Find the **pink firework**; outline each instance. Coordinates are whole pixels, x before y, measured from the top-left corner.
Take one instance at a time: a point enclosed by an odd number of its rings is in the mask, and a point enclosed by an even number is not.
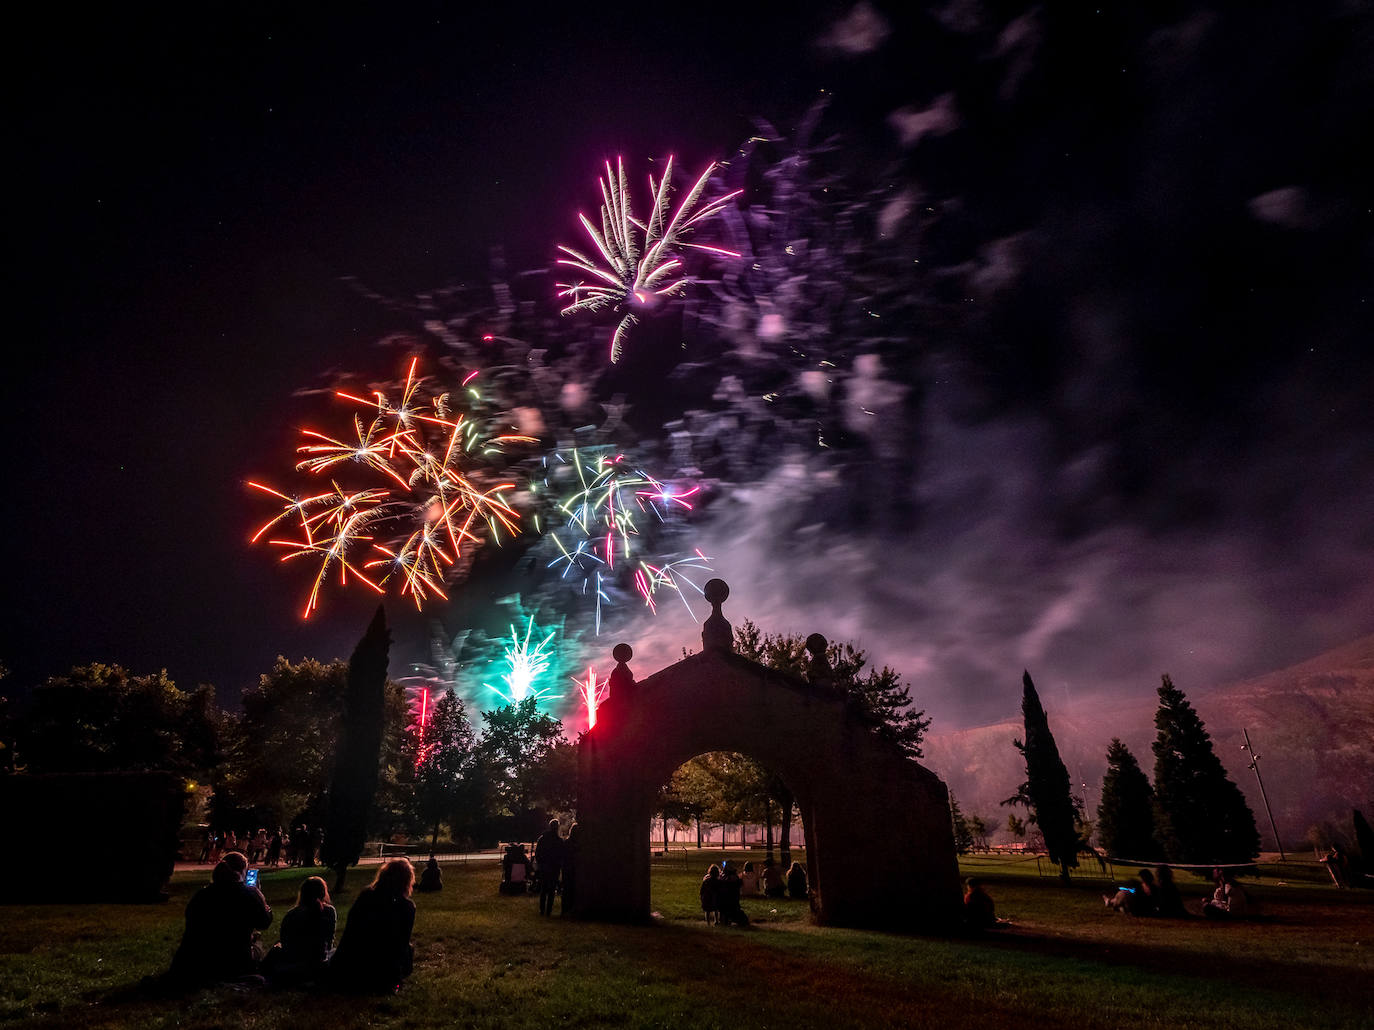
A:
[[[741,191],[735,191],[696,207],[716,164],[709,165],[670,216],[669,206],[673,158],[669,158],[661,181],[648,177],[652,206],[645,220],[634,217],[623,162],[619,157],[614,173],[607,161],[605,178],[600,180],[603,199],[600,230],[584,215],[577,216],[599,255],[594,258],[562,244],[558,248],[564,255],[557,263],[588,275],[591,279],[557,284],[560,298],[568,302],[562,314],[600,310],[609,306],[622,316],[611,338],[610,361],[618,362],[628,330],[638,322],[637,312],[652,311],[665,297],[682,295],[690,279],[685,273],[682,252],[692,250],[723,257],[739,257],[737,252],[714,246],[686,242],[685,237],[707,219],[721,212]]]

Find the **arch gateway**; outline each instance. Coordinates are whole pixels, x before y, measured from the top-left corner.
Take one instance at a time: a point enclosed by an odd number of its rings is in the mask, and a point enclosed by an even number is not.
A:
[[[735,751],[751,756],[780,776],[796,796],[804,826],[808,875],[815,918],[823,924],[870,928],[940,930],[956,926],[962,911],[947,789],[939,778],[872,731],[827,682],[824,638],[817,634],[807,640],[813,661],[805,680],[757,664],[733,652],[733,631],[720,610],[729,590],[722,580],[711,580],[704,591],[714,610],[702,627],[703,649],[637,683],[628,667],[632,648],[618,644],[609,698],[599,710],[596,724],[579,741],[579,869],[575,914],[586,917],[630,922],[650,917],[650,828],[657,792],[681,764],[706,751]]]

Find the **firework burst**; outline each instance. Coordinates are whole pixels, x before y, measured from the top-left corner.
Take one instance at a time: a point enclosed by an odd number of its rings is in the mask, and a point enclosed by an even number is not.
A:
[[[492,434],[482,420],[452,411],[448,393],[430,394],[425,378],[416,376],[417,359],[411,361],[398,403],[379,390],[370,399],[339,391],[336,398],[371,409],[368,417],[353,415],[352,435],[341,440],[311,429],[303,430],[296,470],[309,476],[350,471],[382,483],[348,491],[334,482],[332,491],[293,497],[265,484],[250,481],[248,485],[285,503],[283,509],[254,533],[254,542],[281,525],[296,527],[298,536],[268,539],[268,544],[286,549],[282,560],[310,559],[319,563],[303,614],[307,617],[318,607],[322,586],[336,568],[342,586],[352,577],[381,594],[393,582],[420,607],[431,596],[446,597],[444,585],[464,547],[518,533],[520,516],[506,498],[513,482],[488,482],[506,446],[536,442],[534,438],[512,433]],[[472,393],[471,375],[463,384]]]
[[[558,263],[590,277],[590,281],[558,283],[559,298],[567,302],[562,314],[611,308],[622,316],[611,338],[610,361],[618,362],[627,332],[638,322],[638,314],[651,310],[666,297],[681,295],[690,279],[685,275],[682,252],[692,250],[725,257],[738,257],[738,253],[718,247],[687,242],[685,238],[702,222],[723,210],[741,191],[735,191],[697,207],[716,164],[709,165],[670,216],[669,211],[673,158],[669,157],[661,182],[649,176],[650,210],[645,220],[634,216],[622,159],[618,159],[614,173],[607,161],[606,174],[600,183],[603,200],[599,229],[584,215],[577,216],[597,252],[593,257],[561,244]]]
[[[644,553],[641,523],[646,520],[655,527],[665,524],[672,513],[692,510],[699,487],[676,488],[658,480],[628,462],[624,454],[588,456],[574,449],[567,458],[554,453],[553,464],[573,470],[577,480],[570,493],[554,503],[555,514],[563,520],[563,528],[547,533],[557,551],[547,568],[559,570],[561,578],[580,581],[580,592],[595,605],[595,632],[600,633],[603,604],[611,603],[610,587],[619,581],[631,586],[649,609],[656,610],[658,591],[668,588],[682,594],[684,585],[699,590],[686,574],[692,569],[710,571],[709,559],[698,550],[688,557],[657,562]]]
[[[546,702],[562,697],[547,686],[539,686],[538,681],[548,670],[554,654],[548,649],[557,631],[551,631],[536,644],[533,640],[533,616],[529,617],[524,638],[520,636],[514,626],[510,626],[511,636],[503,658],[508,670],[501,675],[505,688],[490,684],[484,685],[508,704],[518,706],[531,697],[537,702]]]
[[[594,668],[589,666],[584,679],[572,678],[577,687],[577,694],[586,712],[589,730],[596,726],[598,709],[609,698],[609,679],[598,679]]]

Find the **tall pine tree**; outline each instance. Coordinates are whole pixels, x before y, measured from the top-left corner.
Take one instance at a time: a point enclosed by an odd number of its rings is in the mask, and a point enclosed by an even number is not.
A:
[[[1030,810],[1030,818],[1040,828],[1050,860],[1059,866],[1061,883],[1069,882],[1069,868],[1077,868],[1077,856],[1081,843],[1077,828],[1075,803],[1070,790],[1070,779],[1049,727],[1047,717],[1028,672],[1023,672],[1023,708],[1025,740],[1013,742],[1025,759],[1027,778],[1014,796],[1003,804],[1023,804]]]
[[[1166,674],[1158,691],[1160,702],[1155,721],[1158,733],[1153,748],[1155,756],[1155,792],[1158,803],[1157,836],[1169,861],[1182,863],[1213,863],[1248,862],[1258,854],[1259,838],[1254,817],[1239,788],[1228,778],[1200,717]]]
[[[1097,809],[1097,829],[1102,846],[1108,855],[1117,858],[1152,860],[1159,857],[1159,848],[1155,837],[1154,814],[1154,793],[1148,780],[1131,751],[1117,738],[1113,738],[1107,753],[1107,770],[1103,781],[1100,804]]]
[[[335,873],[335,893],[342,890],[349,865],[357,864],[365,843],[370,813],[377,789],[385,719],[386,683],[391,636],[380,604],[367,630],[355,648],[349,663],[339,744],[327,801],[325,833],[320,860]]]

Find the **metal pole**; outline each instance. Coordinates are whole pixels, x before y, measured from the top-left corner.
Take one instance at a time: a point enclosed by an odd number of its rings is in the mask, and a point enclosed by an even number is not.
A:
[[[1261,757],[1254,752],[1248,734],[1248,729],[1243,729],[1244,743],[1241,748],[1247,751],[1251,757],[1249,768],[1255,772],[1262,800],[1271,825],[1279,852],[1281,861],[1286,861],[1286,857],[1271,810],[1264,787],[1258,764]]]

